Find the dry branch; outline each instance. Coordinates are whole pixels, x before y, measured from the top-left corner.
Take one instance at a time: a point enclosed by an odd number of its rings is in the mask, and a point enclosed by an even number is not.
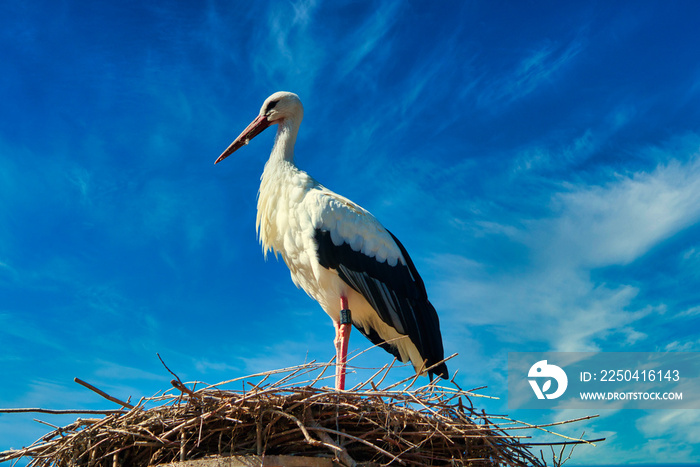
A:
[[[110,395],[90,384],[76,377],[74,380],[77,383],[91,390],[100,395],[106,399],[109,400],[129,409],[133,409],[134,406],[126,402],[120,400]]]

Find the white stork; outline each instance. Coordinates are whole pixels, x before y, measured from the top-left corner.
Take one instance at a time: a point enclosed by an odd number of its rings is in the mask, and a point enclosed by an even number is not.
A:
[[[290,270],[293,282],[315,300],[332,319],[336,330],[336,389],[344,390],[348,340],[352,324],[374,344],[378,345],[404,362],[411,361],[417,373],[448,378],[448,370],[443,360],[444,354],[438,316],[428,299],[423,282],[403,245],[367,211],[358,205],[324,187],[294,164],[294,146],[303,115],[303,107],[297,95],[289,92],[277,92],[266,99],[257,117],[214,162],[220,162],[271,125],[277,124],[278,128],[271,154],[262,174],[258,199],[256,227],[265,255],[272,250],[276,256],[280,254]]]

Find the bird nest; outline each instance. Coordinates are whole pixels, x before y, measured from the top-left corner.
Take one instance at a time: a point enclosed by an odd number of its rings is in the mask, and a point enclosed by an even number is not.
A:
[[[141,399],[135,406],[119,400],[76,378],[78,382],[122,406],[119,410],[91,411],[60,411],[44,409],[4,409],[0,412],[23,412],[101,414],[101,418],[79,418],[68,426],[58,428],[24,449],[0,452],[0,462],[29,457],[29,466],[148,466],[218,456],[304,456],[329,458],[343,466],[369,465],[544,466],[543,444],[553,465],[560,465],[564,460],[564,448],[575,444],[593,442],[568,438],[562,442],[529,443],[533,430],[554,434],[545,427],[582,420],[578,419],[544,425],[532,425],[500,416],[491,416],[474,408],[472,399],[486,396],[461,389],[452,379],[450,387],[433,384],[414,388],[415,377],[380,388],[392,365],[387,365],[367,380],[344,392],[319,386],[331,364],[309,364],[253,375],[209,386],[193,383],[183,384],[176,375],[171,389],[159,395]],[[222,389],[231,383],[242,384],[239,390]]]

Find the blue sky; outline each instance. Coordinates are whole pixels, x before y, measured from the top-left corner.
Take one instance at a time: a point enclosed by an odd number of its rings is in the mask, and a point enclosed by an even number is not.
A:
[[[296,162],[325,185],[366,207],[404,242],[420,272],[441,318],[446,354],[460,353],[449,365],[463,387],[485,386],[502,401],[483,403],[488,412],[505,413],[506,365],[508,351],[700,351],[700,51],[697,28],[700,6],[695,2],[335,2],[311,1],[231,2],[67,2],[5,2],[0,8],[0,297],[0,407],[111,408],[110,404],[72,382],[76,375],[120,398],[146,396],[168,387],[170,377],[155,356],[157,351],[183,380],[217,381],[333,356],[331,322],[317,305],[291,283],[284,263],[263,259],[254,228],[257,185],[275,133],[269,130],[219,166],[212,162],[256,115],[265,97],[280,89],[298,93],[306,109],[296,149]],[[578,448],[570,464],[688,462],[700,460],[700,410],[668,411],[617,410],[563,432],[609,438],[597,448]],[[50,429],[25,416],[0,415],[0,450],[29,444]],[[585,415],[585,411],[521,411],[514,416],[536,422]],[[377,367],[390,360],[380,349],[364,355],[360,364]],[[365,349],[370,343],[354,332],[350,350]],[[43,417],[53,424],[69,423],[71,417]]]

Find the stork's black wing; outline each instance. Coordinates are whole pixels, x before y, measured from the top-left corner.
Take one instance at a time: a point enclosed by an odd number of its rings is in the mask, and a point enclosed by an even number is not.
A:
[[[428,300],[424,284],[406,250],[396,237],[389,232],[405,260],[406,264],[399,262],[394,266],[389,265],[387,261],[380,262],[375,258],[354,250],[345,242],[338,246],[333,243],[330,232],[323,229],[316,229],[315,234],[319,262],[323,267],[336,270],[342,280],[363,296],[379,315],[383,322],[392,327],[399,333],[407,336],[414,344],[423,359],[427,360],[427,368],[444,359],[444,351],[437,312]],[[383,341],[373,328],[368,333],[358,326],[359,330],[375,344],[380,346],[395,356],[399,356],[397,347]],[[429,371],[431,379],[434,374],[448,379],[448,371],[447,366],[443,363]]]

